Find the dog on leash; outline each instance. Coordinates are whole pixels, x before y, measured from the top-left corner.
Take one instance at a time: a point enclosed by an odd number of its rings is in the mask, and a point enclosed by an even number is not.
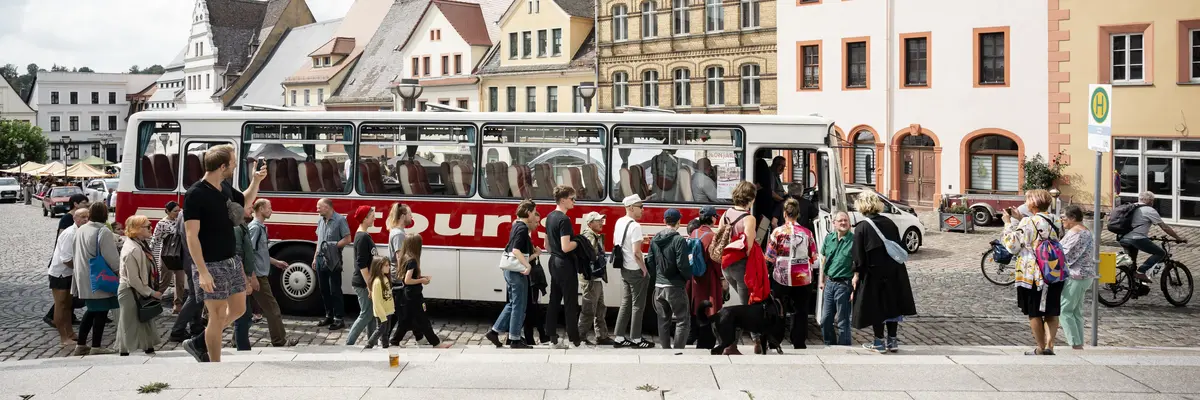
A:
[[[766,354],[768,349],[775,349],[777,353],[782,354],[781,345],[786,327],[786,318],[782,303],[771,294],[765,301],[755,304],[729,307],[725,307],[717,312],[715,320],[702,319],[701,324],[711,324],[718,337],[717,345],[709,351],[712,355],[738,355],[742,354],[733,346],[738,342],[737,332],[741,330],[758,334],[756,345],[756,354]],[[712,306],[706,301],[702,306],[702,310],[706,310]],[[707,314],[698,311],[698,315]]]

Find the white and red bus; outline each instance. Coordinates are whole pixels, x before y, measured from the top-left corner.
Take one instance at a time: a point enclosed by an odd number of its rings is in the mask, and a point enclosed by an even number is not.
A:
[[[769,176],[765,169],[773,155],[788,155],[788,168],[782,179],[809,187],[823,211],[817,234],[829,231],[828,211],[843,209],[844,192],[831,120],[815,117],[625,113],[620,114],[299,112],[140,112],[130,117],[118,192],[118,221],[138,213],[159,220],[168,201],[181,202],[187,188],[202,177],[202,152],[213,145],[234,144],[242,163],[233,185],[247,187],[246,159],[266,159],[268,172],[259,195],[272,201],[275,213],[269,222],[272,257],[288,262],[288,268],[272,270],[272,283],[282,309],[289,314],[316,314],[322,309],[313,266],[317,199],[331,198],[337,212],[345,214],[363,204],[375,207],[378,219],[371,230],[382,251],[386,244],[385,216],[395,201],[409,205],[415,220],[407,232],[424,235],[423,269],[436,278],[424,291],[428,298],[503,302],[505,284],[497,264],[520,198],[535,198],[543,215],[553,210],[552,186],[569,184],[577,189],[577,206],[571,213],[582,229],[582,215],[593,210],[606,215],[606,247],[611,251],[614,222],[625,213],[619,200],[636,193],[647,200],[642,225],[647,236],[663,229],[662,216],[667,208],[680,208],[687,224],[704,204],[729,207],[733,185],[740,181]],[[620,305],[619,279],[611,279],[605,293],[610,306]],[[350,269],[346,267],[343,292],[350,293]],[[352,264],[352,251],[345,251],[346,265]]]

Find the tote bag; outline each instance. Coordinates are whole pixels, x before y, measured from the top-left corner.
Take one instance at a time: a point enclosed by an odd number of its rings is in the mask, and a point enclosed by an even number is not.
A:
[[[91,286],[93,291],[105,292],[114,294],[117,293],[119,285],[119,277],[110,267],[107,262],[103,257],[99,244],[99,239],[101,230],[97,229],[96,240],[96,255],[88,261]]]

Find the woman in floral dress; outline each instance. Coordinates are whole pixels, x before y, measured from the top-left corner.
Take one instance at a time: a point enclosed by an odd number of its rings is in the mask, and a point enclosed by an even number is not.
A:
[[[1045,282],[1038,266],[1035,254],[1036,246],[1040,240],[1052,239],[1057,240],[1062,236],[1062,229],[1057,217],[1046,213],[1053,200],[1048,191],[1039,189],[1026,192],[1026,205],[1034,216],[1024,217],[1014,209],[1008,209],[1002,216],[1005,225],[1002,240],[1003,244],[1015,257],[1017,300],[1018,306],[1029,319],[1030,327],[1037,346],[1026,355],[1054,355],[1053,348],[1056,334],[1059,327],[1059,316],[1061,312],[1061,297],[1065,283],[1061,282],[1050,284]]]

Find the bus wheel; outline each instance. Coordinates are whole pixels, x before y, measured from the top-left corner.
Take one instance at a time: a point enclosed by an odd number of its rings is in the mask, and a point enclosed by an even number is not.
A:
[[[289,315],[322,315],[323,309],[318,288],[316,272],[310,264],[314,256],[313,249],[305,246],[288,246],[278,253],[275,258],[285,262],[288,266],[281,270],[276,268],[272,272],[272,289],[282,312]]]

